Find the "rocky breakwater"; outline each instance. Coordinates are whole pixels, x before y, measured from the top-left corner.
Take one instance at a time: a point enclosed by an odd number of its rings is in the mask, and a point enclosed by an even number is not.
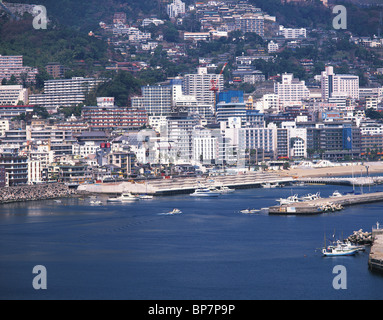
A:
[[[73,195],[77,193],[76,190],[70,189],[65,184],[59,183],[50,183],[48,184],[44,184],[12,187],[8,187],[0,188],[0,204],[7,203],[15,202],[32,201],[52,199],[68,197]]]
[[[349,241],[352,243],[363,245],[370,245],[373,243],[374,239],[372,233],[368,232],[364,232],[361,228],[359,231],[354,231],[353,234],[348,237],[348,241]]]

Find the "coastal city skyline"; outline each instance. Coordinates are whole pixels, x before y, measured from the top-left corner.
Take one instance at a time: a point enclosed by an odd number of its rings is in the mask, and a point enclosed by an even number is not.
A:
[[[159,218],[187,216],[191,224],[204,220],[211,234],[201,226],[202,234],[214,248],[223,252],[225,263],[233,264],[232,259],[245,259],[245,250],[254,251],[248,237],[254,233],[247,227],[266,227],[271,220],[260,220],[259,226],[243,220],[253,215],[272,219],[274,215],[279,229],[286,223],[277,216],[298,216],[303,219],[291,228],[300,233],[299,224],[316,234],[331,232],[331,223],[340,224],[333,216],[344,218],[349,211],[353,213],[355,226],[343,221],[354,244],[325,246],[318,253],[323,256],[351,255],[366,258],[365,245],[376,247],[365,263],[373,270],[382,270],[383,261],[380,251],[380,230],[377,213],[383,197],[379,189],[383,181],[383,17],[381,5],[375,1],[235,0],[207,1],[182,0],[136,1],[111,0],[108,4],[95,0],[88,4],[75,2],[0,0],[0,202],[4,209],[4,220],[25,211],[29,218],[34,207],[42,219],[59,219],[55,212],[45,213],[52,204],[62,219],[72,207],[74,219],[82,219],[88,213],[92,219],[100,219],[103,208],[118,215],[125,211],[133,216],[121,217],[121,230],[107,217],[105,230],[98,220],[93,230],[80,222],[82,235],[77,237],[75,225],[68,231],[73,237],[75,251],[92,244],[87,235],[100,234],[106,245],[114,239],[112,233],[138,228],[149,236],[125,234],[132,242],[127,247],[134,251],[134,242],[141,239],[143,247],[131,259],[146,268],[143,252],[152,252],[151,230],[165,247],[172,234]],[[241,242],[235,239],[235,249],[223,249],[210,236],[225,239],[207,218],[205,209],[224,224],[219,226],[226,232],[235,224],[232,212],[239,214],[245,240],[244,250],[240,251]],[[202,263],[205,248],[199,243],[189,245],[189,231],[179,219],[177,228],[184,231],[181,242],[194,255],[178,260],[162,251],[163,256],[148,256],[148,261],[161,265],[165,256],[178,263],[190,260]],[[171,299],[177,296],[181,280],[177,278],[174,292],[170,287],[164,296]],[[194,297],[199,288],[185,282],[186,296]],[[148,294],[148,283],[138,287],[137,300]],[[259,260],[253,260],[246,267],[264,268]],[[368,206],[365,221],[358,215],[363,205]],[[323,216],[314,227],[307,216]],[[215,310],[236,313],[235,305]],[[107,253],[118,269],[118,261],[108,248]],[[152,221],[156,221],[167,233],[161,235]],[[317,268],[312,257],[304,253],[312,268]],[[136,215],[142,211],[143,221],[135,224]],[[287,237],[298,251],[297,243],[290,233]],[[166,312],[157,306],[149,314]],[[36,270],[47,273],[42,261]],[[133,275],[139,272],[126,260]],[[338,292],[346,286],[334,286],[330,289]],[[206,201],[206,208],[200,208],[197,201]],[[34,290],[47,288],[34,282]],[[221,288],[214,276],[213,288]],[[209,251],[207,260],[212,259],[216,256]],[[141,278],[127,278],[129,284]],[[280,251],[273,259],[285,257]],[[372,278],[367,272],[365,286]],[[53,229],[59,225],[46,221]],[[256,283],[262,287],[266,284],[257,279]],[[153,210],[157,210],[155,218],[150,219]],[[245,280],[229,274],[241,283]],[[293,298],[302,298],[300,290]],[[102,254],[92,257],[101,261]],[[0,298],[7,296],[0,289]],[[294,263],[284,261],[293,269]],[[130,291],[127,297],[136,299]],[[306,244],[315,245],[311,238]],[[116,296],[124,296],[123,289]]]

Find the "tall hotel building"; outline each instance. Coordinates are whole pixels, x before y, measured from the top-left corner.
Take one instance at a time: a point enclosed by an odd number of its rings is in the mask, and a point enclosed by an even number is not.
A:
[[[224,87],[224,76],[217,74],[211,74],[207,73],[207,68],[202,67],[198,69],[197,74],[185,74],[183,82],[183,90],[185,95],[192,95],[196,97],[198,102],[203,104],[214,105],[215,100],[214,96],[214,92],[210,90],[212,86],[212,80],[216,83],[220,92]]]
[[[293,74],[282,74],[282,83],[275,83],[274,88],[275,94],[277,94],[279,99],[280,104],[284,106],[285,105],[291,103],[299,102],[303,99],[309,98],[310,94],[308,89],[305,84],[305,81],[300,81],[297,79],[293,78]]]
[[[359,99],[359,77],[355,75],[349,75],[335,74],[332,66],[328,66],[321,74],[321,87],[322,99],[327,100],[333,97],[342,96],[346,98],[351,98],[357,100]]]

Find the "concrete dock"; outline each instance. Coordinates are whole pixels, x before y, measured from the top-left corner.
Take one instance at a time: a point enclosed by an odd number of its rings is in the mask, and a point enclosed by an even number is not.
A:
[[[192,193],[199,187],[216,187],[225,186],[230,188],[239,189],[260,188],[264,183],[279,184],[287,184],[293,182],[293,178],[280,177],[272,173],[256,172],[250,172],[245,174],[227,175],[208,177],[181,177],[170,179],[161,179],[144,181],[130,182],[124,182],[97,184],[88,184],[79,186],[78,191],[81,192],[96,194],[116,194],[125,192],[129,192],[133,194],[148,194],[156,196],[161,196],[179,194],[188,194]]]
[[[383,229],[380,229],[378,224],[377,228],[373,228],[372,233],[374,241],[370,251],[369,260],[368,264],[370,270],[378,272],[383,273]]]
[[[360,195],[351,194],[333,198],[321,198],[316,200],[310,201],[298,202],[290,204],[274,206],[269,208],[269,214],[282,215],[301,215],[320,214],[326,212],[326,209],[328,209],[329,205],[335,207],[343,207],[367,203],[370,203],[383,201],[383,192],[376,192],[378,193],[358,194]]]

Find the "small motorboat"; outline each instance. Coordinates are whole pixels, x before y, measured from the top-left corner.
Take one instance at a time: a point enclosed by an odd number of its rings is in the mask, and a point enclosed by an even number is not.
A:
[[[280,203],[280,205],[296,203],[300,201],[299,200],[298,195],[293,195],[295,196],[291,196],[286,199],[282,198],[275,200]]]
[[[342,197],[343,196],[339,191],[335,191],[330,197],[331,198]]]
[[[153,196],[149,195],[143,195],[139,196],[139,199],[142,200],[148,200],[153,199]]]
[[[255,214],[260,212],[262,210],[254,209],[244,209],[246,210],[241,210],[240,213],[245,214]]]
[[[170,212],[167,214],[180,214],[183,212],[179,209],[176,208],[174,209]]]
[[[222,194],[232,193],[235,192],[235,189],[231,189],[231,188],[224,186],[222,186],[218,188],[217,191]]]
[[[103,203],[100,201],[90,201],[90,204],[93,205],[100,205]]]

